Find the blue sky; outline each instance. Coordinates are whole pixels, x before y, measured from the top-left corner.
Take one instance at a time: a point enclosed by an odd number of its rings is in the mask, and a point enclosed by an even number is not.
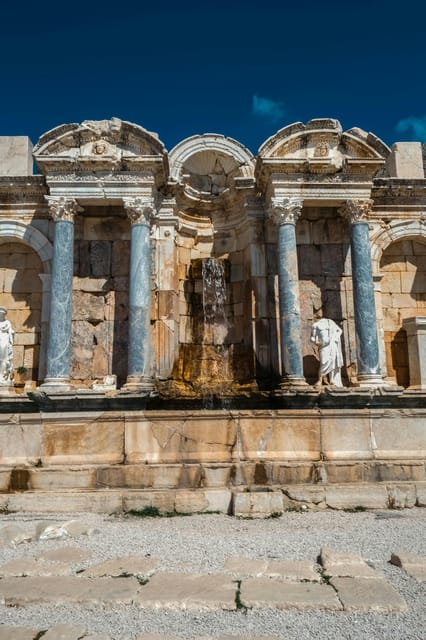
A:
[[[337,117],[345,129],[357,126],[375,133],[389,145],[398,140],[426,140],[425,23],[426,10],[420,0],[360,0],[356,2],[264,0],[198,2],[161,0],[131,2],[124,0],[109,7],[105,2],[93,1],[22,3],[14,1],[1,8],[0,62],[2,97],[0,104],[0,135],[29,135],[34,143],[46,131],[62,123],[116,117],[135,122],[157,133],[169,150],[179,141],[191,135],[208,132],[220,133],[237,139],[255,153],[262,142],[285,124],[320,117]]]

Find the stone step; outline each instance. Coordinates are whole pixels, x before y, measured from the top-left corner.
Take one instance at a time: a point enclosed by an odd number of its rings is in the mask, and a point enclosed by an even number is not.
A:
[[[399,508],[410,508],[416,506],[426,506],[426,481],[420,482],[354,483],[314,485],[284,485],[280,487],[259,487],[179,489],[146,489],[112,488],[88,490],[84,489],[32,490],[0,493],[0,510],[4,512],[28,512],[65,513],[76,512],[119,513],[138,511],[146,514],[149,509],[164,513],[192,513],[219,512],[244,517],[267,517],[280,514],[287,510],[349,509],[354,510]]]
[[[83,490],[109,488],[160,489],[209,489],[234,487],[238,488],[258,485],[276,487],[305,484],[315,486],[350,483],[411,482],[419,482],[426,481],[426,469],[425,460],[349,460],[348,461],[294,462],[261,462],[174,464],[118,464],[110,465],[94,464],[86,465],[14,466],[0,466],[0,492],[12,491],[78,489]]]

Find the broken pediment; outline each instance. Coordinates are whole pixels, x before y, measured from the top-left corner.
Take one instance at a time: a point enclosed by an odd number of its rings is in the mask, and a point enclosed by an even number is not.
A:
[[[279,173],[330,174],[342,173],[347,174],[363,174],[370,179],[384,166],[385,160],[390,150],[379,138],[358,128],[353,128],[343,133],[340,121],[333,119],[315,119],[310,121],[305,125],[301,123],[295,123],[284,128],[271,137],[260,147],[257,167],[260,174],[267,172]]]
[[[166,150],[157,135],[146,130],[142,127],[116,118],[108,120],[86,120],[79,124],[66,124],[53,129],[42,136],[34,148],[34,159],[43,174],[94,171],[129,171],[151,169],[156,165],[156,173],[160,172],[165,178],[168,171]]]

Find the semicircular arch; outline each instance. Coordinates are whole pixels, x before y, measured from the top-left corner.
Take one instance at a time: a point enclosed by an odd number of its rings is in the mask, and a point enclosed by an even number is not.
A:
[[[52,245],[44,234],[33,226],[26,224],[22,222],[10,219],[0,220],[0,243],[17,240],[25,244],[34,250],[39,257],[43,265],[44,273],[50,273],[53,250]]]
[[[379,273],[380,261],[385,250],[393,243],[405,240],[416,240],[426,243],[426,226],[421,219],[408,222],[406,221],[396,221],[385,228],[381,229],[371,237],[371,256],[374,273]]]

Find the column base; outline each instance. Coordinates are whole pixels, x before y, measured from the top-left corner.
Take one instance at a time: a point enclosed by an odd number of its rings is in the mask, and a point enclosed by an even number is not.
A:
[[[0,397],[6,397],[15,396],[17,395],[15,389],[13,381],[2,383],[0,385]]]
[[[363,388],[375,388],[389,386],[389,382],[388,384],[381,374],[362,374],[357,377],[357,382],[356,386]]]
[[[289,377],[285,376],[287,377],[282,378],[281,382],[279,386],[279,391],[300,391],[304,392],[313,390],[312,388],[306,381],[304,377]]]
[[[153,378],[142,376],[128,376],[126,383],[121,389],[120,393],[132,393],[140,395],[149,395],[153,391],[155,387],[155,383]]]
[[[44,382],[39,386],[39,390],[48,393],[62,393],[70,391],[74,389],[68,378],[45,378]]]

